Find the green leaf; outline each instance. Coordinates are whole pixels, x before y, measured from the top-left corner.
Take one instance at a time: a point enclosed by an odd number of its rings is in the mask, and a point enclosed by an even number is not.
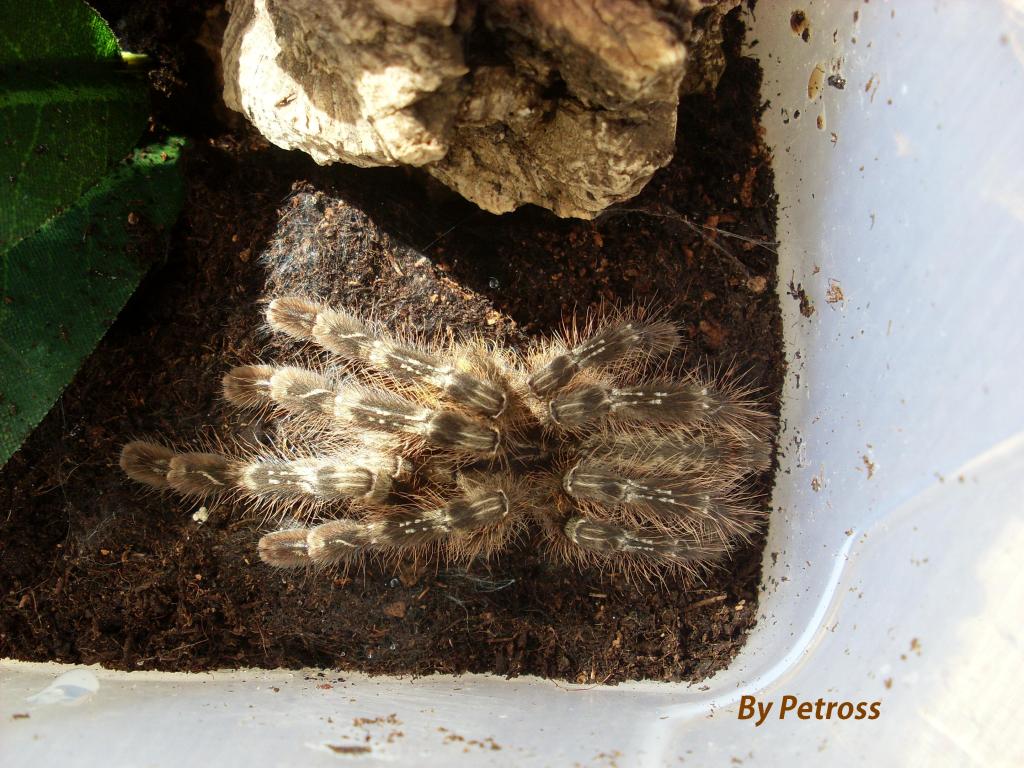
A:
[[[144,131],[148,120],[147,86],[139,70],[125,67],[114,35],[100,16],[81,0],[11,0],[0,13],[0,249],[9,248],[72,203],[130,151]]]
[[[141,254],[153,243],[153,227],[163,231],[175,220],[183,194],[183,184],[178,167],[180,140],[130,154],[148,122],[148,86],[138,66],[128,66],[107,23],[82,0],[0,0],[0,466],[18,447],[29,431],[40,421],[136,287],[148,265]]]
[[[16,65],[51,62],[64,59],[81,62],[112,63],[120,59],[120,53],[116,38],[104,20],[87,4],[79,0],[9,0],[2,11],[0,27],[0,69]]]
[[[143,148],[101,180],[70,208],[0,256],[0,467],[44,416],[81,363],[93,349],[133,291],[149,265],[138,249],[152,239],[153,229],[166,230],[175,221],[183,196],[183,181],[178,162],[182,141]]]

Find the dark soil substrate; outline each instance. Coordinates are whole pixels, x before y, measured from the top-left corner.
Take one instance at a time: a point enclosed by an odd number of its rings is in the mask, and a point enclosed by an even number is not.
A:
[[[640,198],[594,222],[561,221],[537,209],[495,218],[403,171],[317,167],[300,155],[275,150],[241,128],[220,128],[212,108],[212,79],[193,40],[203,15],[190,4],[175,3],[126,18],[117,31],[147,30],[131,47],[157,53],[164,65],[153,78],[164,89],[161,122],[194,137],[187,159],[188,200],[164,261],[156,267],[58,403],[0,476],[0,657],[170,670],[318,665],[378,673],[481,672],[542,675],[581,682],[635,679],[700,680],[732,660],[755,618],[763,537],[737,552],[727,566],[698,588],[630,586],[620,576],[582,573],[546,564],[527,546],[468,572],[368,566],[356,573],[310,575],[270,570],[254,554],[260,526],[243,508],[212,505],[204,525],[191,519],[196,507],[169,497],[145,495],[123,477],[116,464],[120,446],[133,436],[160,436],[178,445],[232,431],[218,396],[220,377],[229,366],[265,355],[272,341],[260,332],[260,300],[268,292],[300,287],[350,306],[376,304],[381,316],[423,328],[479,329],[511,343],[557,330],[564,317],[602,302],[658,299],[687,329],[691,359],[738,366],[768,394],[780,391],[783,365],[774,250],[775,203],[772,174],[758,125],[760,68],[738,54],[742,25],[732,18],[728,25],[730,64],[716,95],[686,97],[680,111],[679,147],[675,161],[655,177]],[[772,478],[763,477],[756,487],[764,507]]]

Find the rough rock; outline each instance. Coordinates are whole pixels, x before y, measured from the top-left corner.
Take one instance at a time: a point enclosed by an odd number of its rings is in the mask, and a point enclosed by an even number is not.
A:
[[[720,49],[721,17],[739,0],[362,0],[232,0],[222,48],[225,103],[246,115],[267,139],[281,147],[305,151],[319,163],[344,162],[360,166],[403,165],[420,167],[487,211],[502,213],[532,202],[560,215],[592,218],[608,206],[634,196],[672,156],[680,87],[684,80],[693,91],[714,87],[725,61]]]
[[[740,0],[685,0],[688,12],[695,18],[686,43],[689,60],[681,89],[682,93],[704,93],[712,91],[716,88],[726,65],[726,57],[722,47],[722,24],[725,16],[740,4]]]

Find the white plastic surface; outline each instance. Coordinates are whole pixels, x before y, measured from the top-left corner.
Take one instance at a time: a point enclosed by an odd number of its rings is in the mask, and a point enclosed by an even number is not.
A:
[[[194,760],[213,765],[489,765],[800,765],[1024,765],[1024,730],[1018,726],[1024,701],[1024,500],[1024,305],[1019,297],[1024,287],[1024,10],[1019,0],[793,3],[762,0],[750,36],[765,69],[766,126],[780,193],[780,269],[790,369],[785,402],[783,444],[786,454],[775,492],[759,623],[733,666],[700,685],[636,684],[581,689],[539,680],[476,676],[403,679],[251,671],[188,676],[0,662],[0,766],[50,765],[171,766]],[[746,692],[774,702],[786,693],[809,699],[882,701],[877,721],[772,719],[759,726],[737,719],[736,701]],[[826,85],[814,100],[807,93],[815,64],[846,79],[843,90]],[[816,310],[808,319],[786,291],[790,279],[804,287]],[[790,12],[799,8],[809,16],[811,35],[807,43],[790,30]],[[383,722],[354,725],[354,718],[385,718]]]

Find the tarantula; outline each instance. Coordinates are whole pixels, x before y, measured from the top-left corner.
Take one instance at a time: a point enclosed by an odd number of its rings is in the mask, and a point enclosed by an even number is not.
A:
[[[397,556],[410,552],[462,562],[503,551],[532,523],[545,552],[555,560],[616,570],[648,578],[674,568],[693,573],[707,567],[755,529],[763,515],[748,503],[743,481],[769,465],[772,418],[747,387],[728,378],[671,370],[666,357],[681,343],[678,326],[642,310],[606,312],[561,338],[539,342],[523,355],[481,339],[443,342],[390,335],[381,324],[298,296],[272,300],[265,315],[271,329],[318,348],[319,363],[307,367],[256,365],[236,367],[223,377],[223,394],[233,405],[247,409],[270,408],[280,420],[280,437],[272,450],[241,449],[239,456],[178,452],[157,443],[134,441],[122,448],[121,467],[134,480],[193,498],[232,494],[254,500],[289,522],[259,540],[259,555],[270,566],[287,567],[348,563],[364,555]]]

